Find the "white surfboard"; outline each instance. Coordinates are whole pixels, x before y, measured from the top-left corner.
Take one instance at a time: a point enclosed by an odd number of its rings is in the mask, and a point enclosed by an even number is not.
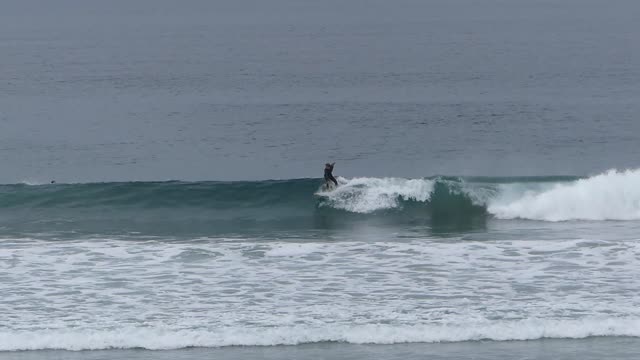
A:
[[[323,185],[322,186],[322,190],[326,192],[329,192],[334,190],[338,187],[332,182],[327,182]]]

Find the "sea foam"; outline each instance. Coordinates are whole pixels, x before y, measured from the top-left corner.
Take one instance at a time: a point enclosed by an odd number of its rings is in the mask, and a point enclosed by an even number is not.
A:
[[[379,210],[395,208],[399,207],[399,199],[424,202],[430,199],[431,193],[433,189],[435,181],[426,179],[382,178],[374,178],[363,177],[350,179],[339,178],[339,187],[333,191],[318,193],[328,198],[330,206],[335,208],[357,213],[370,213]]]
[[[550,221],[585,220],[640,220],[640,169],[623,171],[611,170],[595,176],[566,183],[555,184],[551,188],[540,191],[526,191],[516,194],[504,192],[488,204],[488,212],[501,219],[512,219],[517,218]]]
[[[308,343],[329,342],[339,342],[355,344],[383,344],[453,342],[487,340],[501,341],[520,340],[532,340],[546,338],[568,338],[575,339],[598,336],[621,336],[640,337],[640,318],[592,318],[578,320],[532,319],[509,321],[494,321],[472,322],[465,324],[435,324],[401,325],[377,324],[355,325],[295,326],[285,327],[259,328],[244,327],[209,329],[182,329],[127,327],[110,330],[82,329],[58,329],[7,331],[0,332],[0,351],[56,349],[75,350],[124,349],[139,348],[154,350],[164,350],[194,347],[256,346],[295,345]]]

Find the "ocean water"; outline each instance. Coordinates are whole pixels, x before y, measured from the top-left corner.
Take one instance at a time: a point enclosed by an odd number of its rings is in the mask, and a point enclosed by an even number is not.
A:
[[[339,188],[323,193],[320,179],[240,182],[185,182],[0,185],[2,248],[0,252],[2,286],[0,351],[65,350],[225,348],[231,346],[322,345],[337,357],[358,357],[373,349],[335,347],[334,343],[364,345],[416,343],[417,348],[386,348],[381,358],[440,351],[424,344],[480,342],[478,348],[487,341],[612,338],[615,343],[600,342],[606,348],[622,342],[636,348],[637,341],[614,339],[640,336],[640,278],[635,267],[640,255],[637,233],[640,229],[640,170],[611,171],[592,177],[530,177],[508,178],[465,177],[403,178],[339,178]],[[275,357],[312,355],[319,347],[303,346],[299,355],[290,349],[265,350]],[[258,356],[263,350],[243,350],[219,353],[226,357]],[[464,344],[443,349],[459,356],[475,347]],[[542,351],[535,346],[514,345],[514,352]],[[201,350],[174,355],[187,357],[204,355]],[[563,341],[551,342],[550,349],[563,348]],[[11,356],[51,356],[49,352]],[[499,351],[502,345],[488,345],[489,351]]]
[[[206,358],[449,359],[636,359],[640,343],[640,186],[640,91],[639,4],[630,0],[607,2],[592,0],[310,1],[21,1],[7,0],[0,8],[0,359],[197,359]],[[339,187],[330,193],[322,190],[321,170],[326,161],[335,161]]]

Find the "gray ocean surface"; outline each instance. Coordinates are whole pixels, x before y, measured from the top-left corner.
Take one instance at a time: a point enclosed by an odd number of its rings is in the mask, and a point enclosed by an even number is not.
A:
[[[168,180],[240,180],[317,177],[327,159],[338,161],[337,172],[346,176],[513,175],[589,174],[615,167],[635,167],[638,159],[640,48],[636,44],[640,6],[633,0],[486,1],[186,1],[5,1],[0,12],[0,107],[2,182],[43,181]]]
[[[370,359],[636,359],[640,345],[640,165],[640,46],[640,2],[629,0],[294,1],[8,0],[0,2],[0,292],[0,359],[278,359],[283,358]],[[335,161],[340,187],[331,193],[322,189],[321,171],[325,161]]]

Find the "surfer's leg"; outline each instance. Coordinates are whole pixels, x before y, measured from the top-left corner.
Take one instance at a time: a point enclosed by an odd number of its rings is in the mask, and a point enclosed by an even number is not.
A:
[[[338,183],[336,179],[332,176],[330,176],[330,180],[334,182],[337,187]]]

